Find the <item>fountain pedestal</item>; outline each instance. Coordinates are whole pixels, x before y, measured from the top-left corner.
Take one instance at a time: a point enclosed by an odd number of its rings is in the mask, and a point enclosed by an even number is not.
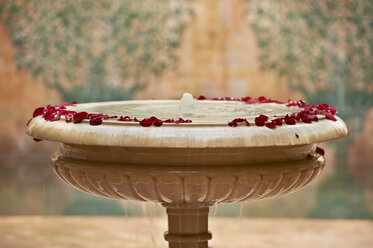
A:
[[[175,205],[169,204],[163,204],[166,209],[168,217],[168,231],[164,234],[165,240],[169,242],[169,248],[208,248],[208,240],[212,239],[212,234],[208,230],[208,221],[209,205],[205,204],[179,204]]]

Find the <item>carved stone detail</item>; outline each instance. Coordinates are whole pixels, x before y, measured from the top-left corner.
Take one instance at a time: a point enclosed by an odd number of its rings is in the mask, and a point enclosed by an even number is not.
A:
[[[129,165],[114,163],[96,162],[67,158],[57,152],[52,159],[53,168],[59,177],[69,184],[82,191],[104,197],[119,199],[157,202],[171,204],[193,204],[200,203],[213,204],[219,202],[230,202],[261,199],[289,193],[304,187],[319,175],[324,165],[324,157],[316,156],[311,160],[300,160],[278,163],[228,167],[214,166],[196,167],[190,168],[178,166],[173,167]]]

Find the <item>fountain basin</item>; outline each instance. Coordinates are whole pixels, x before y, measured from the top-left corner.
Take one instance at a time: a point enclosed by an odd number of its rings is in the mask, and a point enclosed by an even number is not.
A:
[[[257,199],[284,194],[302,188],[313,180],[322,170],[324,163],[324,157],[314,153],[315,145],[309,145],[290,147],[237,148],[225,149],[160,149],[105,147],[70,145],[65,144],[60,146],[60,151],[53,156],[52,161],[54,170],[64,181],[85,192],[105,197],[130,200],[149,201],[172,204],[197,204],[202,203],[210,205],[219,202],[230,202]],[[311,159],[308,154],[313,154]]]

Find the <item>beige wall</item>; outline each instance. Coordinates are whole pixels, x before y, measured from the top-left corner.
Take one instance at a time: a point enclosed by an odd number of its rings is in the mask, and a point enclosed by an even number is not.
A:
[[[137,93],[135,97],[140,99],[155,98],[179,98],[183,92],[190,92],[195,95],[218,96],[233,96],[237,97],[249,95],[254,96],[264,95],[270,97],[285,100],[289,98],[299,98],[300,94],[291,91],[285,81],[277,77],[273,72],[261,70],[259,58],[260,53],[256,42],[255,34],[244,18],[244,10],[245,6],[243,0],[200,0],[191,2],[195,16],[187,27],[183,35],[179,52],[179,63],[175,71],[167,72],[156,82],[151,83],[146,89]]]

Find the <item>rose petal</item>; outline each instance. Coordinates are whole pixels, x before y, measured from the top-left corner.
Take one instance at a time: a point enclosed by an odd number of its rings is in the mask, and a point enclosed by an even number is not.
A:
[[[118,120],[119,121],[123,121],[128,122],[133,120],[128,116],[124,116],[126,117],[121,116]]]
[[[36,117],[44,114],[44,109],[46,108],[42,107],[39,107],[35,109],[33,113],[33,117]]]
[[[285,123],[288,125],[295,125],[296,123],[295,117],[293,116],[286,115],[284,118]]]
[[[257,126],[264,126],[266,121],[268,120],[268,117],[265,115],[259,115],[259,116],[255,118],[255,122]]]
[[[325,115],[326,119],[334,121],[338,121],[337,120],[334,115],[330,113],[326,113]]]
[[[98,119],[91,119],[89,123],[90,125],[95,126],[103,124],[102,123],[102,119],[100,118],[96,118]]]
[[[325,152],[322,148],[318,147],[317,147],[315,151],[317,154],[324,155],[325,153]]]
[[[206,97],[201,95],[201,96],[198,97],[197,100],[206,100],[207,98]]]
[[[148,118],[147,118],[143,119],[143,120],[139,122],[141,126],[146,127],[150,127],[151,126],[153,122]]]
[[[154,122],[153,120],[153,125],[157,127],[162,126],[163,122],[162,120],[155,120]]]
[[[236,127],[237,126],[237,122],[232,121],[227,124],[231,127]]]
[[[265,124],[265,126],[271,129],[274,129],[276,127],[276,123],[274,122],[269,122]]]

